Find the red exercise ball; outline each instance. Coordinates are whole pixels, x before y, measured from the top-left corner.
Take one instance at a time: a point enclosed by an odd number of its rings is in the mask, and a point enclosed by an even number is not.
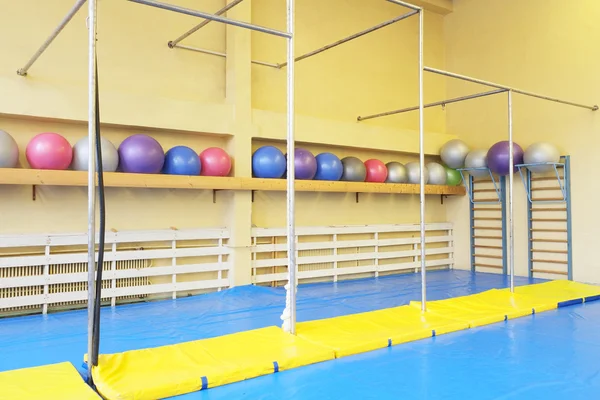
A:
[[[70,143],[64,137],[57,133],[48,132],[36,135],[27,145],[26,150],[26,158],[31,167],[35,169],[62,170],[68,169],[72,161],[73,155],[73,149]]]
[[[383,183],[387,178],[388,171],[386,165],[382,161],[375,159],[370,159],[364,162],[367,171],[366,178],[366,182],[379,182]]]
[[[201,169],[201,176],[226,176],[230,173],[231,167],[231,158],[223,149],[216,147],[212,147],[206,149],[200,153]]]

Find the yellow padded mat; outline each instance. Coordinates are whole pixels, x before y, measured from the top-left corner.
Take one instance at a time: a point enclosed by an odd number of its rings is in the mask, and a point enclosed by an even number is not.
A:
[[[586,284],[565,280],[556,280],[553,281],[530,285],[515,287],[515,293],[531,296],[540,299],[551,301],[562,304],[563,303],[597,300],[600,295],[600,286]],[[501,289],[504,291],[510,290],[508,289]]]
[[[99,366],[92,369],[94,381],[99,392],[107,399],[145,399],[152,400],[179,395],[288,369],[332,359],[336,356],[333,351],[284,332],[279,327],[267,327],[213,338],[153,348],[100,356]]]
[[[421,339],[468,328],[468,324],[463,322],[449,319],[434,314],[424,315],[417,309],[407,306],[398,307],[320,320],[304,322],[297,324],[297,332],[298,336],[317,344],[334,349],[337,358],[373,350],[397,344]]]
[[[494,323],[509,319],[516,318],[532,314],[536,312],[541,312],[557,308],[556,302],[550,301],[544,299],[503,290],[492,289],[485,292],[467,296],[427,302],[427,312],[468,323],[471,328]],[[421,302],[411,302],[410,305],[415,308],[421,309]]]
[[[29,368],[14,370],[0,373],[0,399],[5,400],[96,400],[102,399],[83,381],[81,376],[71,363],[65,362],[61,363]]]

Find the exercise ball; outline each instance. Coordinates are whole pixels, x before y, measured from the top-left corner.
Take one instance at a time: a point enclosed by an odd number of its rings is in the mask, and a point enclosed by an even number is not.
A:
[[[136,173],[155,174],[160,173],[163,167],[165,156],[164,151],[160,143],[150,136],[143,134],[137,134],[128,137],[121,143],[118,149],[120,168],[123,172],[130,173]]]
[[[469,152],[469,148],[466,143],[461,140],[457,139],[453,139],[445,143],[440,150],[440,155],[443,162],[448,166],[452,168],[461,168],[464,166],[465,158]]]
[[[370,159],[364,162],[366,169],[366,182],[376,182],[383,183],[387,178],[388,171],[386,165],[382,161],[375,159]]]
[[[343,181],[365,182],[366,178],[367,172],[365,164],[361,160],[356,157],[349,156],[342,159],[341,161],[343,165],[343,173],[341,179]]]
[[[302,180],[310,180],[314,178],[317,171],[317,163],[316,159],[313,154],[309,151],[305,149],[301,148],[295,148],[294,155],[295,175],[295,179]]]
[[[481,149],[477,149],[469,152],[465,159],[465,168],[486,168],[485,170],[471,170],[467,172],[474,177],[482,177],[490,175],[487,169],[487,156],[488,151]]]
[[[230,173],[232,165],[231,159],[227,152],[221,148],[217,147],[210,147],[201,152],[199,156],[201,164],[201,170],[200,174],[203,176],[226,176]]]
[[[334,154],[325,152],[319,154],[315,157],[317,165],[316,173],[314,177],[315,180],[319,180],[338,181],[341,179],[343,172],[343,166],[341,160]]]
[[[544,163],[558,163],[560,160],[560,153],[557,147],[550,143],[546,142],[538,142],[528,146],[523,155],[523,160],[525,164]],[[526,167],[532,172],[537,173],[542,173],[551,171],[555,168],[553,165],[538,165],[536,166],[530,166]]]
[[[420,184],[420,163],[415,161],[416,162],[410,162],[406,164],[406,168],[408,177],[408,182],[412,184]],[[429,179],[429,172],[426,165],[424,171],[424,183],[428,185]]]
[[[446,185],[447,181],[447,173],[445,167],[438,163],[432,162],[426,164],[427,172],[428,170],[429,178],[428,183],[434,185]]]
[[[89,138],[86,136],[77,141],[73,148],[73,158],[71,166],[72,169],[80,171],[88,171],[89,155]],[[102,162],[103,172],[114,172],[117,170],[119,163],[119,156],[116,147],[107,139],[101,136],[101,142]],[[94,160],[96,157],[96,150],[94,150]]]
[[[495,144],[488,150],[487,157],[488,166],[491,171],[499,175],[507,175],[510,173],[509,152],[509,141],[500,141]],[[513,165],[522,164],[523,162],[523,149],[518,144],[513,142]],[[514,167],[513,172],[517,171],[517,167]]]
[[[253,153],[252,162],[252,166],[253,176],[260,178],[282,178],[286,171],[286,158],[282,151],[273,146],[262,146]]]
[[[0,168],[14,168],[17,166],[19,157],[19,149],[17,144],[13,137],[8,133],[4,131],[0,130]]]
[[[458,170],[450,168],[446,166],[446,168],[445,166],[447,178],[446,185],[451,186],[456,186],[462,183],[462,176],[460,172]]]
[[[398,162],[390,162],[386,164],[388,172],[387,178],[385,182],[390,183],[408,183],[408,176],[406,168],[404,165]]]
[[[33,169],[38,169],[65,170],[69,168],[73,157],[73,149],[69,142],[64,137],[59,134],[50,132],[36,135],[28,144],[26,148],[26,157],[28,162]]]
[[[165,154],[165,159],[162,172],[166,174],[195,176],[200,175],[201,169],[201,165],[199,156],[192,148],[185,146],[177,146],[168,150]]]

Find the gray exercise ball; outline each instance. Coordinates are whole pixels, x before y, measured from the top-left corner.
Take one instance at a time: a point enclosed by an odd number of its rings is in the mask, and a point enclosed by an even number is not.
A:
[[[445,167],[438,163],[432,162],[426,164],[427,169],[429,178],[427,183],[434,185],[446,185],[447,179],[447,173]]]
[[[348,181],[363,182],[366,180],[366,176],[367,172],[366,167],[362,161],[356,157],[351,156],[343,158],[341,161],[343,166],[343,173],[340,181]]]
[[[407,170],[408,178],[408,182],[414,184],[420,184],[420,162],[410,162],[405,165]],[[424,171],[424,179],[426,185],[429,181],[429,172],[426,165]]]
[[[461,168],[464,166],[465,159],[470,150],[466,143],[459,139],[454,139],[445,143],[440,150],[440,155],[443,162],[449,167],[454,169]]]
[[[408,183],[408,175],[406,167],[402,164],[398,162],[390,162],[386,164],[386,166],[388,171],[388,175],[385,183]]]
[[[525,151],[523,156],[523,160],[525,164],[541,163],[548,162],[558,163],[560,160],[560,153],[557,147],[550,143],[546,142],[538,142],[529,146]],[[550,165],[540,165],[536,166],[529,166],[528,168],[531,172],[538,173],[550,172],[550,171],[554,170],[554,166]]]
[[[19,149],[17,144],[13,137],[8,133],[4,131],[0,130],[0,168],[14,168],[17,166],[19,157]]]
[[[487,156],[488,150],[477,149],[469,152],[466,157],[464,162],[465,168],[487,168]],[[487,170],[471,170],[467,172],[474,177],[480,177],[489,176],[489,171]]]
[[[117,170],[119,162],[119,156],[116,147],[107,139],[101,136],[102,165],[103,167],[103,172],[114,172]],[[88,137],[84,137],[75,144],[73,148],[73,160],[71,166],[73,170],[86,171],[88,170],[89,152],[88,145],[89,147],[89,141]]]

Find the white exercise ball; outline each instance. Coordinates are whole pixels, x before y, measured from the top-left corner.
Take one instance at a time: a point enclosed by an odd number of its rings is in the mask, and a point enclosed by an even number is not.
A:
[[[388,173],[385,183],[408,183],[408,176],[406,168],[404,165],[398,162],[393,161],[386,164],[387,169]]]
[[[443,162],[449,167],[454,169],[461,168],[464,166],[465,159],[470,150],[466,143],[459,139],[454,139],[445,143],[440,150],[440,156]]]
[[[487,168],[487,156],[488,150],[477,149],[469,152],[465,159],[465,168],[483,168]],[[489,176],[489,171],[486,169],[484,170],[469,170],[468,173],[474,177],[480,177]]]
[[[89,137],[84,137],[75,144],[73,148],[73,160],[71,165],[72,169],[82,171],[88,171],[89,153]],[[101,136],[102,165],[103,167],[103,172],[114,172],[117,170],[119,162],[119,156],[116,147],[107,139]],[[96,153],[94,149],[94,158]]]
[[[19,149],[17,144],[13,137],[8,133],[4,131],[0,130],[0,168],[13,168],[17,167],[18,162],[19,158]]]
[[[433,162],[429,162],[426,166],[428,173],[428,183],[434,185],[446,185],[447,181],[447,175],[446,168],[440,164]]]
[[[415,184],[420,184],[420,163],[412,161],[405,165],[407,171],[408,177],[408,183]],[[426,165],[424,171],[424,179],[426,185],[429,180],[429,172]]]
[[[523,158],[524,164],[545,163],[549,162],[554,163],[558,163],[560,160],[560,153],[557,147],[550,143],[546,142],[538,142],[528,146],[524,153]],[[540,165],[536,166],[531,166],[527,167],[531,172],[538,173],[550,172],[555,169],[553,165]]]

